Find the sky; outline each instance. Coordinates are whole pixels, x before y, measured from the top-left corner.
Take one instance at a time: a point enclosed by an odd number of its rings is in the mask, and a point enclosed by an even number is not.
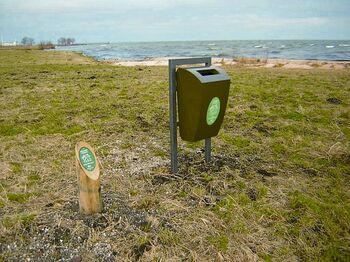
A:
[[[350,39],[350,0],[232,0],[67,0],[0,0],[0,33],[5,41],[20,41],[24,36],[33,37],[36,42],[45,41],[56,42],[59,37],[74,37],[78,43],[95,42],[132,42],[155,41],[208,40],[306,39]]]

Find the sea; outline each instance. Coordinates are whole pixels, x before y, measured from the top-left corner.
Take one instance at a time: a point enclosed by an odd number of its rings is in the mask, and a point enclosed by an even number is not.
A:
[[[350,61],[350,40],[233,40],[231,41],[191,41],[147,42],[113,43],[102,43],[80,44],[69,46],[58,46],[55,50],[65,50],[81,52],[86,55],[100,61],[105,60],[115,60],[136,61],[147,60],[162,57],[200,57],[207,56],[221,58],[250,58],[273,59],[286,59],[319,60]]]

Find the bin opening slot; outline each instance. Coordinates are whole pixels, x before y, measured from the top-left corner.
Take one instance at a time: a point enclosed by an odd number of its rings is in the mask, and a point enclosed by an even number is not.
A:
[[[203,69],[201,70],[197,70],[197,72],[203,76],[206,76],[219,74],[219,72],[217,70],[213,69]]]

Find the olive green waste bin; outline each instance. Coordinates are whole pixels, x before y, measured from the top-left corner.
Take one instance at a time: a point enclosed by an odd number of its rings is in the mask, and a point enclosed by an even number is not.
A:
[[[223,121],[227,104],[230,84],[230,78],[223,69],[212,66],[211,67],[189,68],[179,68],[176,73],[178,102],[179,122],[180,135],[183,140],[193,142],[212,137],[217,135]]]

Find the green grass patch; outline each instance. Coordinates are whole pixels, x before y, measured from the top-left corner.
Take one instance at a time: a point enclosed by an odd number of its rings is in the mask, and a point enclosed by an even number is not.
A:
[[[17,226],[19,226],[23,228],[27,228],[30,227],[36,217],[36,214],[26,213],[21,213],[21,214],[10,216],[5,216],[1,221],[4,226],[8,229],[11,229]]]
[[[224,252],[228,250],[229,243],[229,239],[228,236],[224,235],[220,235],[216,236],[209,236],[208,239],[209,243],[210,243],[219,251]]]
[[[250,140],[244,137],[240,136],[236,136],[229,134],[222,134],[222,136],[223,140],[229,144],[234,146],[239,149],[241,149],[249,146],[250,144]]]
[[[170,246],[172,245],[176,245],[180,243],[180,238],[179,234],[175,232],[165,228],[162,228],[158,234],[158,240],[164,245]]]
[[[23,127],[15,125],[12,125],[0,124],[0,135],[3,136],[14,136],[19,134],[25,131]]]
[[[7,197],[9,201],[11,201],[23,204],[23,203],[27,202],[28,199],[32,196],[39,195],[35,193],[7,193]]]
[[[12,172],[15,174],[19,174],[22,170],[22,164],[17,162],[12,162],[11,164],[12,168]]]

